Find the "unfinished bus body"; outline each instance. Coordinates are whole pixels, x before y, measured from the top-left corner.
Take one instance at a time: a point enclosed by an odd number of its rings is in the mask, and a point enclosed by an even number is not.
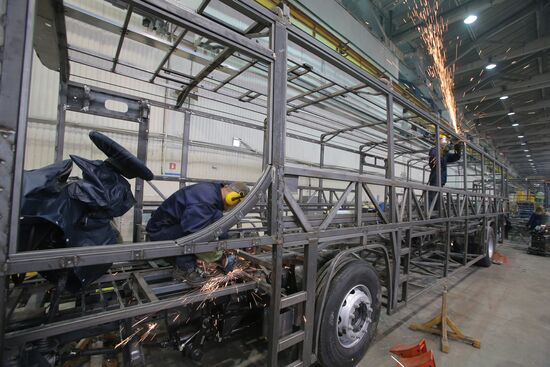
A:
[[[353,51],[338,47],[285,5],[268,8],[256,2],[232,0],[189,2],[132,0],[58,1],[8,0],[6,11],[11,22],[5,26],[5,50],[2,68],[2,96],[7,89],[17,100],[2,99],[3,122],[2,159],[7,180],[0,194],[12,209],[2,217],[2,288],[9,296],[0,309],[6,316],[1,328],[5,366],[37,360],[54,365],[94,353],[112,356],[122,351],[126,365],[144,364],[144,344],[178,349],[188,358],[201,359],[205,343],[227,341],[251,330],[262,330],[267,365],[309,366],[317,361],[326,366],[349,366],[359,362],[374,339],[381,311],[391,313],[445,278],[474,264],[489,266],[507,209],[507,167],[489,153],[457,133],[389,77],[375,71]],[[21,243],[20,204],[26,163],[25,150],[30,157],[39,125],[54,132],[56,144],[48,163],[60,161],[80,145],[69,140],[90,130],[101,131],[126,145],[155,175],[152,180],[130,179],[136,202],[132,211],[117,222],[125,243],[72,247],[58,243],[53,248]],[[191,235],[171,241],[149,242],[144,229],[149,214],[170,194],[184,185],[208,181],[243,180],[252,187],[250,194],[219,221]],[[169,258],[217,250],[233,251],[243,264],[240,275],[209,289],[195,289],[173,278]],[[43,67],[59,72],[57,119],[51,124],[28,117],[31,70],[33,51]],[[427,185],[429,149],[443,150],[438,136],[443,134],[460,145],[461,159],[447,168],[449,179],[445,187]],[[111,263],[110,269],[79,289],[68,291],[61,282],[28,275],[32,272],[67,274],[71,269]],[[102,339],[104,347],[86,351],[77,344],[91,338]],[[163,163],[176,161],[177,173]],[[105,42],[99,53],[93,39]],[[229,239],[217,239],[228,230]]]

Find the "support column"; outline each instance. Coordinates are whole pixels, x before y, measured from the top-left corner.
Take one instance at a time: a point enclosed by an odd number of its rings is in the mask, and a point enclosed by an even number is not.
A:
[[[287,5],[282,5],[282,16],[273,24],[271,38],[271,47],[276,58],[270,68],[269,83],[269,103],[268,132],[270,136],[270,142],[269,163],[274,167],[274,177],[268,193],[268,232],[274,238],[276,243],[272,247],[272,276],[269,321],[268,360],[267,365],[271,367],[278,367],[278,347],[280,336],[280,308],[281,304],[283,241],[283,222],[282,218],[283,212],[284,168],[286,133],[286,97],[287,75],[287,33],[286,24],[289,14],[289,9]]]
[[[387,117],[387,147],[388,147],[386,163],[386,178],[392,181],[388,189],[388,200],[389,212],[388,219],[390,223],[397,223],[397,213],[396,211],[397,199],[395,183],[394,141],[393,110],[393,96],[388,94],[386,103]],[[393,310],[397,307],[398,298],[397,293],[399,289],[400,281],[401,247],[401,232],[396,230],[391,232],[392,252],[394,260],[393,269],[393,277],[392,292],[393,296],[391,302],[391,309]]]
[[[323,138],[321,138],[320,149],[320,157],[319,166],[321,169],[324,168],[325,158],[325,145],[326,145]],[[318,195],[318,203],[322,203],[323,201],[324,196],[323,185],[323,179],[319,177],[318,184],[319,188]]]
[[[436,182],[436,186],[441,189],[441,148],[440,137],[441,131],[439,125],[436,125]],[[442,214],[442,193],[438,191],[437,198],[437,203],[436,205],[439,212],[439,216],[443,215]]]
[[[32,48],[35,8],[35,0],[10,0],[1,2],[0,15],[3,20],[0,25],[3,29],[0,33],[0,45],[4,51],[0,55],[0,209],[0,270],[0,364],[4,366],[4,342],[7,289],[7,276],[4,272],[8,255],[16,252],[17,248],[21,187],[23,170],[32,60]]]
[[[482,202],[483,214],[487,214],[487,200],[485,196],[486,192],[485,175],[485,158],[484,154],[481,154],[481,170],[482,192]],[[483,217],[482,239],[483,243],[485,243],[488,235],[487,230],[487,217]]]
[[[137,154],[137,158],[147,165],[147,152],[149,128],[149,117],[150,109],[144,100],[141,109],[142,113],[141,120],[139,124]],[[143,223],[143,212],[144,190],[144,180],[140,178],[135,178],[135,195],[136,203],[134,206],[134,223],[133,242],[140,242],[140,229]]]
[[[191,111],[185,111],[184,116],[184,122],[182,140],[182,150],[180,166],[180,176],[179,187],[182,188],[187,184],[181,180],[187,178],[188,174],[188,169],[189,147],[190,128],[191,120]]]
[[[54,161],[59,162],[63,160],[64,144],[65,131],[66,119],[66,111],[65,107],[67,103],[67,80],[64,79],[62,73],[60,73],[59,88],[58,102],[57,111],[57,121],[55,143],[55,152]]]
[[[469,223],[468,216],[469,218],[469,206],[468,199],[469,201],[468,188],[468,173],[467,166],[468,168],[467,157],[468,157],[467,152],[467,145],[464,141],[463,152],[463,164],[464,178],[463,176],[464,184],[464,190],[466,193],[463,200],[465,201],[464,206],[463,215],[466,216],[464,232],[464,248],[463,261],[463,265],[467,264],[468,245]]]

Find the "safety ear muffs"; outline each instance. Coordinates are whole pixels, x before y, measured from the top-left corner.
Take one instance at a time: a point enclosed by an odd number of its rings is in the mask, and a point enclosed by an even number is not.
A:
[[[239,203],[240,201],[244,196],[242,193],[237,193],[239,192],[232,191],[225,196],[225,204],[229,206],[233,206]]]

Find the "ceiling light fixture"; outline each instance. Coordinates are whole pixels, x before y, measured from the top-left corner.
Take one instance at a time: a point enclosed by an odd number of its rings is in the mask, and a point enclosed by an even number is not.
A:
[[[523,135],[519,135],[518,138],[520,138],[520,139],[525,137]]]
[[[512,110],[510,110],[507,114],[508,116],[512,116],[515,115],[515,112]]]
[[[519,123],[516,123],[512,124],[513,127],[515,127],[519,126]]]
[[[484,67],[488,70],[490,70],[494,69],[497,65],[494,63],[490,63]]]
[[[530,158],[532,156],[530,155],[526,155],[527,158]]]
[[[500,99],[501,100],[505,100],[509,98],[508,96],[504,95],[505,96],[501,96]]]
[[[470,15],[464,19],[464,23],[468,25],[473,23],[477,20],[477,16],[475,15]]]
[[[523,142],[524,143],[521,143],[522,146],[527,144]]]

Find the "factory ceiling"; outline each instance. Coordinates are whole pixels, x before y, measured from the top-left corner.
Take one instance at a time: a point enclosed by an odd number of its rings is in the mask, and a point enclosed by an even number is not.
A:
[[[441,13],[448,23],[445,40],[448,64],[455,67],[455,94],[464,129],[495,147],[514,167],[520,176],[538,176],[550,179],[550,85],[550,0],[440,0]],[[425,74],[425,67],[418,67],[419,60],[428,58],[417,57],[425,51],[414,21],[409,18],[410,8],[415,0],[338,0],[353,15],[360,20],[385,42],[395,44],[404,55],[402,60],[419,73],[419,80],[410,82],[421,83],[431,78]]]

